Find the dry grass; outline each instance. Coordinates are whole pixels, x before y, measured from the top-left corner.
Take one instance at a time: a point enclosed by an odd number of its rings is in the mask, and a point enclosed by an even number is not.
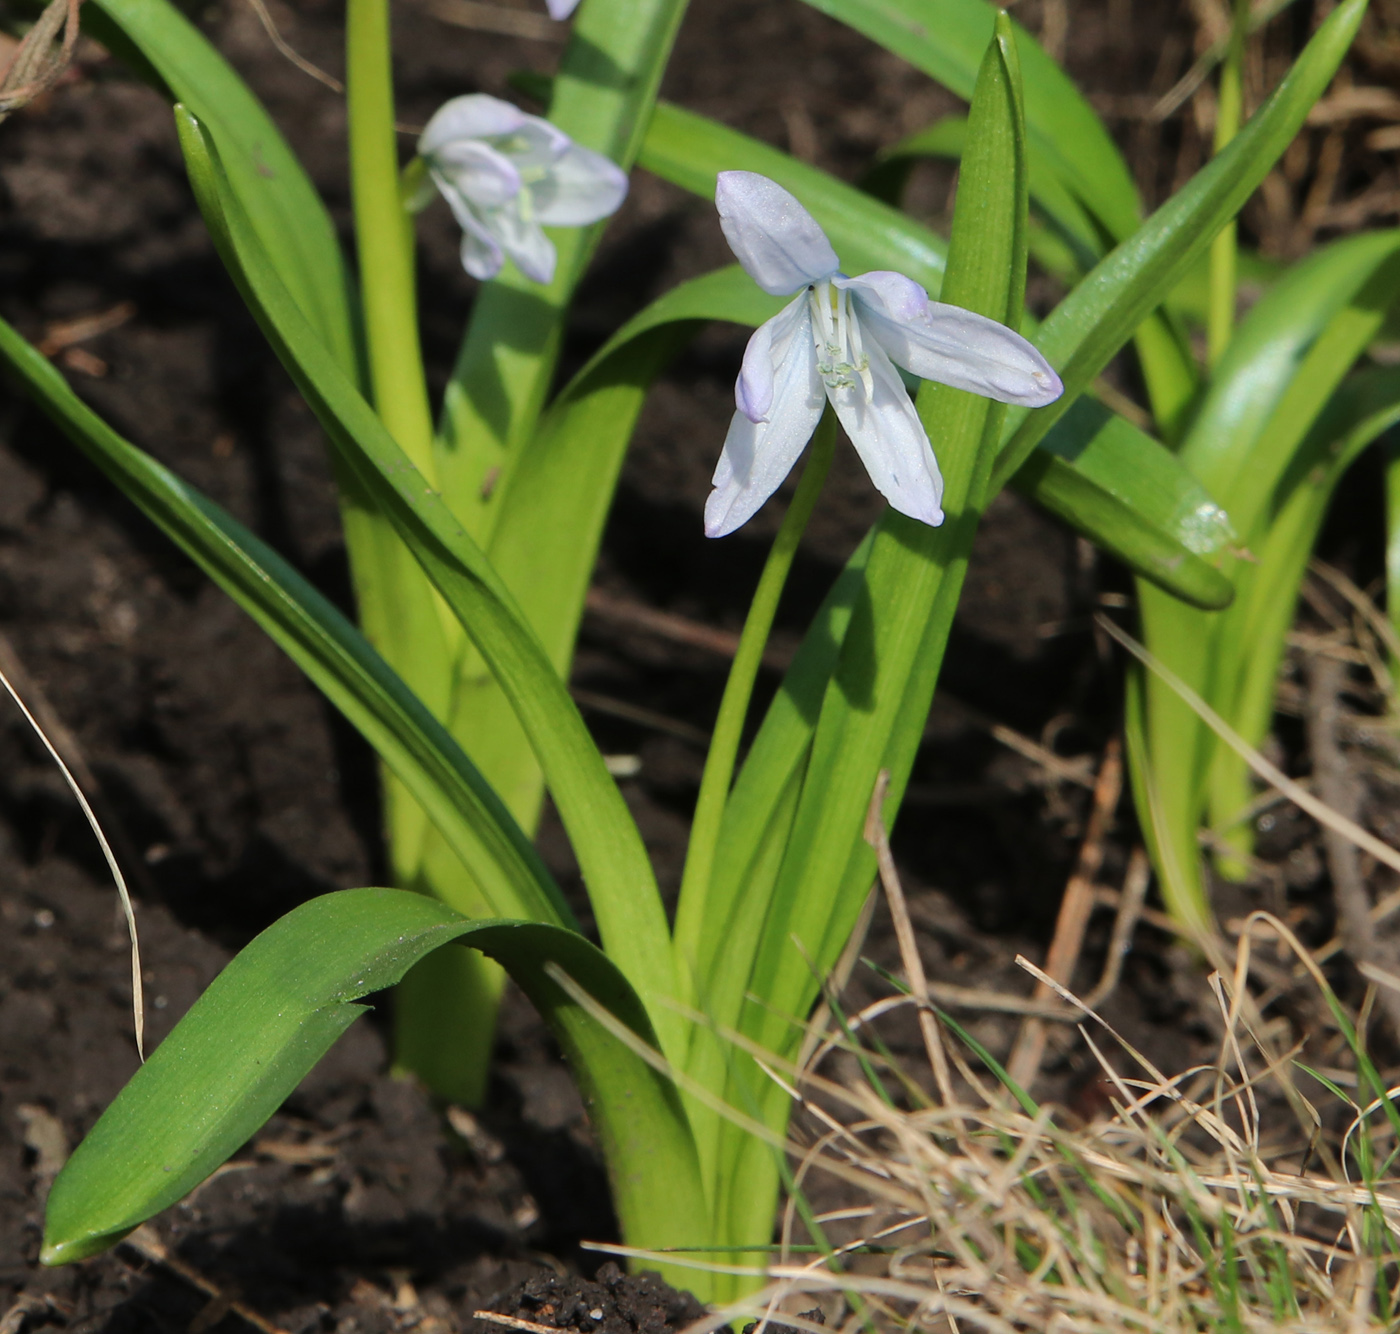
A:
[[[1021,960],[1036,982],[1039,1014],[1063,1022],[1069,1013],[1102,1071],[1106,1111],[1089,1121],[1033,1099],[973,1037],[938,1008],[939,987],[925,980],[911,929],[900,938],[907,989],[850,1016],[821,1009],[801,1069],[782,1068],[735,1034],[731,1041],[765,1063],[802,1104],[786,1149],[795,1182],[772,1263],[742,1271],[765,1279],[761,1291],[712,1315],[700,1330],[756,1319],[817,1333],[816,1315],[848,1334],[866,1330],[1085,1332],[1260,1330],[1351,1332],[1400,1328],[1400,1091],[1372,1060],[1371,1046],[1395,1055],[1400,1038],[1383,1002],[1400,991],[1400,971],[1377,966],[1337,939],[1310,950],[1283,921],[1259,911],[1226,924],[1230,936],[1200,941],[1202,987],[1217,1038],[1213,1059],[1169,1077],[1054,977]],[[1375,713],[1345,714],[1346,763],[1356,772],[1387,779],[1400,760],[1392,722],[1400,713],[1392,662],[1400,661],[1400,639],[1366,596],[1325,566],[1316,577],[1341,603],[1329,608],[1317,583],[1304,592],[1328,625],[1295,648],[1306,656],[1328,651],[1362,672],[1345,682],[1350,698]],[[886,1015],[917,1006],[928,1068],[921,1079],[898,1067],[877,1034]],[[908,915],[880,821],[878,788],[868,828],[896,925]],[[1371,934],[1400,904],[1372,859],[1364,867]],[[1280,684],[1282,710],[1302,713],[1309,698],[1292,683],[1308,676],[1292,664]],[[1319,815],[1350,838],[1375,836],[1326,810]],[[1093,997],[1109,999],[1119,977],[1111,961]],[[802,1198],[834,1196],[841,1206],[813,1216]],[[1343,978],[1357,1004],[1349,1010],[1332,987]],[[860,1072],[842,1084],[828,1073],[843,1052],[840,1068]],[[1287,780],[1263,805],[1299,786]]]
[[[843,1328],[1006,1331],[1364,1330],[1400,1328],[1400,1185],[1391,1169],[1400,1127],[1354,1025],[1296,938],[1276,919],[1257,913],[1236,948],[1232,972],[1210,976],[1223,1034],[1216,1060],[1169,1078],[1117,1036],[1105,1020],[1085,1010],[1081,1031],[1112,1085],[1112,1112],[1085,1125],[1012,1086],[995,1061],[943,1015],[945,1046],[968,1096],[953,1107],[931,1104],[907,1078],[916,1106],[894,1106],[866,1079],[842,1086],[808,1069],[800,1084],[804,1105],[825,1131],[794,1153],[798,1186],[820,1173],[839,1178],[855,1203],[817,1219],[817,1233],[842,1235],[815,1258],[787,1246],[765,1270],[766,1288],[709,1323],[801,1312],[819,1302]],[[1252,948],[1264,933],[1287,946],[1353,1055],[1362,1105],[1276,1044],[1276,1028],[1257,1014],[1247,988]],[[860,1055],[889,1082],[900,1073],[870,1049]],[[853,1034],[866,1033],[874,1017],[863,1013],[846,1020]],[[782,1237],[804,1237],[790,1203]],[[820,1054],[850,1047],[850,1039],[832,1032]],[[782,1323],[816,1327],[786,1314]]]

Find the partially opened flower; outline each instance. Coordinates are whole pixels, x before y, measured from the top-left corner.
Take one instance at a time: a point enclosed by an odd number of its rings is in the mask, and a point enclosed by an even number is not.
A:
[[[605,156],[578,145],[545,119],[525,114],[513,105],[488,95],[474,93],[449,100],[432,116],[421,137],[417,148],[436,186],[448,202],[463,232],[460,257],[467,272],[482,281],[496,276],[507,256],[531,279],[544,284],[552,280],[556,259],[555,248],[542,226],[583,226],[610,215],[619,207],[627,192],[627,175]]]
[[[875,271],[850,279],[840,273],[838,259],[824,231],[793,195],[769,179],[751,172],[720,172],[715,199],[724,234],[744,270],[766,293],[800,295],[750,337],[736,385],[736,407],[705,509],[705,532],[710,537],[726,536],[747,521],[783,481],[812,435],[828,399],[877,488],[897,511],[934,526],[941,524],[943,483],[926,431],[896,369],[1006,402],[1039,407],[1061,396],[1063,384],[1043,356],[1026,340],[1002,324],[957,307],[930,301],[924,288],[897,272]]]

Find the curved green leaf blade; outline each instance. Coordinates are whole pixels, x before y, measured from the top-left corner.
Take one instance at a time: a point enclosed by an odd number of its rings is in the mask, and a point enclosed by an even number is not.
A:
[[[169,0],[93,0],[83,11],[84,26],[150,78],[175,102],[182,102],[215,133],[228,177],[281,279],[347,375],[359,382],[359,352],[350,279],[333,222],[300,163],[261,103],[231,66],[194,25]]]
[[[821,704],[789,836],[770,893],[745,892],[753,904],[750,930],[736,931],[716,914],[709,930],[727,933],[723,952],[752,960],[737,989],[706,997],[720,1026],[733,1023],[770,1050],[789,1051],[800,1032],[787,1017],[805,1015],[849,935],[871,883],[874,854],[862,838],[865,815],[880,770],[891,774],[886,819],[892,818],[907,782],[934,691],[972,543],[985,502],[1005,405],[930,382],[918,394],[918,409],[932,438],[940,442],[946,521],[935,529],[890,511],[877,524],[852,615]],[[969,119],[968,148],[960,179],[944,298],[1018,328],[1024,295],[1028,195],[1017,55],[1009,23],[1001,23],[984,59]],[[776,1180],[776,1166],[758,1147],[720,1126],[717,1226],[737,1238],[757,1239],[771,1223],[761,1217],[768,1196],[755,1183]],[[768,1086],[749,1086],[740,1067],[734,1104],[754,1098],[778,1125],[789,1109]],[[697,1142],[707,1163],[709,1135],[697,1117]]]
[[[1393,229],[1337,240],[1292,267],[1244,318],[1213,376],[1211,387],[1181,448],[1181,459],[1213,494],[1234,499],[1231,510],[1246,537],[1252,533],[1256,516],[1265,509],[1297,446],[1343,374],[1378,329],[1396,291],[1396,257],[1400,255],[1400,231]],[[1343,338],[1339,366],[1320,367],[1317,362],[1323,336]],[[1339,316],[1354,304],[1362,321],[1357,328],[1335,324]],[[1301,393],[1311,397],[1311,403],[1287,402]]]
[[[1011,480],[1012,488],[1050,510],[1168,593],[1202,609],[1217,610],[1228,605],[1235,594],[1231,581],[1211,560],[1218,561],[1234,537],[1229,516],[1170,450],[1091,398],[1082,397],[1055,426]]]
[[[1313,432],[1339,382],[1375,335],[1400,287],[1400,233],[1390,231],[1337,241],[1295,267],[1252,309],[1238,330],[1181,451],[1181,459],[1228,509],[1244,547],[1257,559],[1272,545],[1272,526],[1300,482],[1296,469],[1320,447]],[[1142,746],[1129,757],[1134,766],[1152,765],[1151,790],[1139,781],[1140,792],[1156,804],[1157,866],[1174,913],[1199,926],[1209,919],[1197,848],[1197,826],[1205,814],[1241,854],[1251,846],[1250,830],[1234,820],[1253,795],[1248,771],[1174,691],[1155,676],[1146,676],[1133,694]],[[1203,617],[1147,588],[1141,590],[1142,623],[1147,646],[1251,742],[1260,742],[1269,716],[1261,713],[1253,663],[1277,661],[1286,627],[1275,620],[1276,604],[1261,609],[1255,602],[1258,569],[1231,557],[1224,568],[1239,590],[1236,604],[1222,617]],[[1243,874],[1243,863],[1234,855],[1216,862],[1226,875]],[[1262,637],[1264,616],[1279,642]]]
[[[1132,233],[1138,222],[1139,198],[1131,175],[1105,127],[1074,84],[1025,30],[1013,24],[1021,57],[1029,161],[1042,155],[1088,204],[1112,234],[1120,239]],[[982,0],[807,0],[815,8],[852,26],[965,99],[970,101],[986,47],[993,38],[997,7]]]
[[[947,246],[935,233],[879,200],[770,146],[701,115],[663,101],[658,102],[638,157],[638,165],[708,200],[713,200],[717,175],[721,170],[746,169],[768,176],[798,197],[826,231],[847,272],[857,273],[875,269],[895,269],[908,275],[936,296],[941,286]]]
[[[563,391],[521,463],[520,476],[504,503],[519,514],[500,531],[517,534],[518,551],[501,560],[494,545],[491,554],[500,569],[527,573],[516,585],[532,623],[540,626],[551,650],[566,654],[577,627],[587,583],[585,574],[563,577],[549,555],[555,549],[595,551],[607,510],[601,503],[590,512],[575,503],[590,477],[615,478],[649,378],[674,352],[676,331],[684,338],[698,322],[722,320],[754,327],[779,311],[783,300],[763,294],[736,264],[689,281],[658,299],[619,330]],[[1230,583],[1203,559],[1221,550],[1230,526],[1203,488],[1163,446],[1092,400],[1084,400],[1041,446],[1013,485],[1168,591],[1197,605],[1219,608],[1231,599]],[[664,345],[655,341],[666,327],[672,330]]]
[[[1104,235],[1047,160],[1032,158],[1028,165],[1031,205],[1049,222],[1079,270],[1087,271],[1105,252]],[[949,115],[912,134],[879,154],[877,164],[862,182],[868,191],[898,207],[910,166],[926,156],[960,161],[966,140],[966,117]],[[1032,257],[1036,259],[1036,238],[1033,232],[1029,240]],[[1045,265],[1053,272],[1060,272],[1051,262]]]
[[[579,862],[605,947],[616,950],[621,967],[650,1007],[667,1055],[684,1049],[682,1020],[664,1001],[676,993],[668,927],[648,856],[622,797],[556,671],[489,561],[382,425],[375,413],[342,373],[283,286],[225,184],[217,159],[195,118],[177,108],[177,125],[196,196],[223,260],[268,339],[324,427],[338,457],[387,516],[422,565],[505,692],[544,771]]]
[[[5,322],[0,320],[0,357],[20,377],[31,396],[80,449],[163,531],[262,626],[365,737],[428,812],[498,912],[570,925],[574,919],[538,854],[462,750],[345,617],[280,556],[221,509],[112,430],[78,398],[54,366]]]
[[[473,922],[431,898],[401,890],[371,888],[334,892],[309,901],[268,928],[234,958],[121,1092],[67,1162],[49,1196],[41,1261],[52,1266],[95,1255],[205,1180],[261,1126],[365,1007],[355,1002],[398,981],[422,956],[453,940],[498,959],[516,977],[557,1033],[575,1067],[610,1168],[618,1211],[628,1240],[637,1245],[695,1246],[709,1239],[691,1131],[674,1086],[586,1014],[545,973],[554,963],[650,1047],[656,1043],[645,1009],[615,965],[578,933],[546,924],[504,921]]]
[[[489,503],[488,475],[509,482],[517,449],[532,437],[555,373],[568,308],[574,289],[607,224],[607,219],[589,226],[554,230],[558,261],[553,282],[543,286],[529,281],[509,266],[480,292],[444,398],[437,456],[438,475],[449,502],[477,543],[486,546],[499,509]],[[630,169],[635,160],[686,5],[685,0],[585,0],[575,15],[558,74],[545,94],[551,121],[577,142]]]
[[[1045,321],[1034,340],[1063,377],[1066,395],[1058,403],[1031,413],[1019,408],[1008,414],[1005,440],[994,474],[994,486],[1000,486],[1020,467],[1036,444],[1178,282],[1223,224],[1236,214],[1301,127],[1308,112],[1329,83],[1351,43],[1367,7],[1367,0],[1343,0],[1317,31],[1281,84],[1230,144],[1084,279]]]

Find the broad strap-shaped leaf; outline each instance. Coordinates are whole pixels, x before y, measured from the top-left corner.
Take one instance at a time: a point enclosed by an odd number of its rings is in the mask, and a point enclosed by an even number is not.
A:
[[[914,279],[936,297],[941,286],[947,248],[942,238],[884,202],[758,140],[704,116],[663,101],[657,104],[638,158],[638,165],[701,197],[713,201],[718,172],[733,169],[751,170],[774,180],[799,198],[828,234],[846,272],[854,274],[876,269],[894,269]]]
[[[1392,229],[1343,239],[1329,244],[1295,265],[1253,306],[1235,334],[1181,449],[1182,460],[1212,493],[1236,498],[1232,511],[1247,540],[1259,515],[1266,514],[1276,484],[1288,468],[1290,457],[1340,379],[1377,328],[1394,298],[1396,261],[1400,254],[1400,231]],[[1361,322],[1339,350],[1344,363],[1327,371],[1307,363],[1320,352],[1319,340],[1343,311],[1354,305]],[[1310,405],[1284,399],[1300,393],[1314,396]],[[1346,327],[1338,325],[1331,336],[1346,335]]]
[[[993,477],[994,486],[1003,485],[1030,455],[1030,451],[1180,280],[1223,224],[1235,215],[1300,129],[1309,111],[1329,83],[1351,43],[1367,8],[1367,0],[1343,0],[1317,31],[1280,85],[1230,144],[1106,258],[1065,298],[1040,328],[1034,341],[1061,374],[1066,392],[1058,403],[1031,413],[1019,408],[1008,413],[1005,440]]]
[[[1028,163],[1031,207],[1044,218],[1067,249],[1075,271],[1065,274],[1074,281],[1105,254],[1105,236],[1070,188],[1061,180],[1051,161],[1033,156]],[[900,204],[906,179],[914,163],[928,157],[960,161],[966,140],[966,117],[946,116],[879,153],[876,166],[869,172],[862,183],[865,189],[894,206]],[[1029,242],[1031,257],[1038,258],[1034,233]],[[1064,272],[1052,263],[1043,261],[1052,272]]]
[[[200,1184],[257,1131],[365,1007],[358,1001],[395,983],[424,955],[452,941],[483,951],[506,966],[550,1023],[569,1056],[604,1151],[625,1236],[641,1245],[697,1246],[709,1239],[693,1141],[675,1086],[597,1023],[548,976],[554,964],[648,1046],[657,1045],[645,1008],[615,965],[580,934],[557,926],[515,921],[471,921],[440,902],[408,891],[371,888],[333,892],[309,901],[268,928],[234,958],[132,1078],[69,1159],[49,1195],[41,1261],[52,1266],[95,1255]]]
[[[1217,567],[1234,536],[1229,515],[1169,450],[1120,416],[1085,395],[1060,420],[1011,480],[1011,488],[1035,501],[1108,550],[1167,593],[1206,611],[1227,607],[1235,593],[1229,578]]]
[[[52,364],[7,324],[0,320],[0,356],[38,404],[66,434],[157,526],[257,621],[363,735],[428,812],[497,912],[569,925],[574,919],[538,854],[459,746],[345,617],[280,556],[220,508],[119,435],[80,400]]]
[[[1021,57],[1029,162],[1044,157],[1118,240],[1130,234],[1138,224],[1139,199],[1131,174],[1103,124],[1074,84],[1025,30],[1013,24]],[[997,7],[982,0],[807,0],[814,7],[855,28],[963,98],[970,101],[986,47],[993,38]]]
[[[235,198],[228,194],[218,160],[196,119],[177,108],[177,126],[196,196],[223,260],[268,339],[321,422],[340,461],[378,505],[422,565],[504,691],[544,771],[580,865],[605,948],[616,951],[622,969],[651,1008],[664,1051],[683,1050],[681,1019],[663,1003],[675,992],[667,924],[645,848],[616,785],[556,671],[486,557],[389,434],[308,325],[268,261]]]
[[[799,1035],[788,1017],[803,1017],[849,936],[871,883],[874,854],[862,839],[863,821],[879,771],[892,775],[886,819],[897,811],[927,718],[997,446],[1004,406],[942,385],[925,384],[918,395],[919,412],[942,450],[945,524],[934,529],[890,511],[877,525],[834,670],[825,687],[788,837],[769,893],[746,886],[729,921],[715,917],[713,931],[726,933],[724,952],[752,960],[737,990],[711,988],[705,1000],[722,1026],[733,1022],[766,1048],[789,1051]],[[1020,323],[1026,267],[1027,191],[1024,124],[1011,25],[1003,21],[987,51],[972,106],[943,297],[1016,328]],[[769,1194],[756,1191],[758,1181],[776,1182],[770,1157],[721,1125],[716,1150],[707,1126],[695,1118],[702,1165],[715,1153],[721,1180],[715,1215],[729,1235],[759,1240],[770,1223],[761,1216]],[[766,1082],[749,1082],[736,1063],[734,1103],[755,1096],[773,1125],[786,1117],[787,1107]],[[698,1045],[701,1061],[723,1061],[723,1054]]]
[[[674,351],[677,342],[704,321],[724,320],[754,327],[776,313],[784,301],[763,294],[736,264],[687,282],[654,302],[617,332],[565,389],[542,423],[540,438],[532,443],[504,505],[520,517],[503,530],[522,534],[508,568],[527,570],[532,576],[520,583],[522,603],[561,663],[574,638],[587,584],[585,572],[564,576],[549,555],[553,548],[595,551],[607,510],[599,503],[591,512],[576,503],[591,477],[615,478],[647,384]],[[1220,607],[1231,599],[1230,583],[1207,562],[1226,542],[1230,524],[1202,487],[1164,446],[1093,400],[1084,400],[1042,445],[1015,481],[1016,487],[1174,595],[1201,606]],[[526,515],[536,521],[527,531]]]
[[[575,288],[608,223],[604,220],[588,227],[553,229],[558,260],[553,281],[546,286],[531,282],[510,266],[480,291],[446,392],[439,432],[438,479],[450,504],[479,545],[487,546],[499,509],[489,503],[488,477],[508,484],[518,448],[531,439],[555,374],[568,308]],[[685,0],[584,0],[571,22],[570,39],[546,98],[552,123],[585,147],[601,152],[628,170],[634,163],[685,8]]]
[[[264,107],[228,62],[170,0],[94,0],[82,10],[84,26],[175,102],[182,103],[215,133],[229,181],[282,281],[347,375],[359,382],[359,357],[352,287],[333,222],[306,173]]]
[[[1115,237],[1097,224],[1056,168],[1062,159],[1043,155],[1031,157],[1029,167],[1032,206],[1046,225],[1032,227],[1028,239],[1031,257],[1071,288],[1103,256]],[[1159,429],[1172,438],[1179,434],[1184,417],[1199,390],[1199,377],[1186,333],[1174,315],[1175,289],[1163,307],[1150,313],[1134,334],[1140,366]],[[948,116],[887,150],[864,184],[895,204],[912,161],[924,155],[960,158],[966,129],[964,118]]]
[[[1146,646],[1253,744],[1260,742],[1269,720],[1255,663],[1277,663],[1287,625],[1278,620],[1280,596],[1291,608],[1297,586],[1284,590],[1272,574],[1261,581],[1259,562],[1275,542],[1273,530],[1279,515],[1305,502],[1293,498],[1334,438],[1316,436],[1337,386],[1380,328],[1400,289],[1400,234],[1388,232],[1337,241],[1295,268],[1258,302],[1240,326],[1181,454],[1229,508],[1250,561],[1227,560],[1224,567],[1237,587],[1237,602],[1221,617],[1204,617],[1144,587],[1140,594]],[[1196,828],[1208,809],[1217,831],[1242,854],[1251,846],[1251,830],[1234,819],[1252,797],[1249,772],[1180,698],[1157,677],[1143,675],[1132,701],[1142,742],[1129,757],[1134,767],[1151,764],[1151,786],[1139,776],[1136,786],[1156,804],[1157,843],[1153,850],[1172,909],[1199,926],[1208,916],[1196,845]],[[1226,874],[1243,873],[1243,863],[1234,855],[1217,863]]]

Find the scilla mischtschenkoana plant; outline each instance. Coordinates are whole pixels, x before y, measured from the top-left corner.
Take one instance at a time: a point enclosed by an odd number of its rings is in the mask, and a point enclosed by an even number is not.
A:
[[[1170,451],[1090,395],[1099,372],[1130,339],[1149,351],[1162,393],[1185,375],[1162,305],[1283,152],[1345,55],[1366,0],[1339,4],[1268,101],[1207,167],[1146,221],[1124,164],[1080,94],[1034,42],[979,0],[823,0],[823,7],[970,100],[950,242],[875,197],[655,96],[684,7],[679,0],[583,0],[554,80],[531,85],[550,109],[545,121],[491,100],[458,102],[404,174],[397,159],[385,0],[348,0],[347,91],[357,267],[352,274],[324,208],[269,116],[201,35],[165,0],[88,0],[83,21],[141,60],[171,100],[190,181],[217,250],[268,339],[324,427],[336,473],[361,625],[350,623],[273,550],[99,419],[16,331],[0,323],[0,357],[77,444],[286,650],[383,758],[391,888],[345,890],[302,905],[240,952],[74,1151],[49,1200],[43,1258],[57,1264],[97,1252],[198,1184],[245,1141],[360,1011],[359,999],[396,982],[397,1059],[452,1097],[479,1094],[503,967],[551,1022],[586,1097],[629,1244],[745,1251],[768,1242],[783,1174],[787,1095],[745,1051],[786,1059],[867,898],[874,859],[861,834],[878,774],[890,773],[886,818],[894,819],[920,741],[980,513],[1007,482],[1049,508],[1174,598],[1219,608],[1233,593],[1220,568],[1232,532],[1217,503]],[[565,687],[575,634],[623,453],[651,381],[706,319],[753,327],[706,522],[726,532],[767,498],[812,437],[808,461],[759,580],[713,733],[674,923],[668,922],[640,836]],[[629,169],[636,163],[718,202],[739,263],[682,284],[635,316],[551,399],[569,303]],[[891,505],[839,575],[739,764],[753,682],[788,570],[841,421]],[[431,180],[464,226],[464,262],[485,274],[441,405],[428,401],[413,301],[412,218]],[[1085,269],[1059,306],[1020,338],[1027,258],[1062,223]],[[546,786],[570,836],[598,928],[587,939],[530,841]],[[661,1267],[713,1299],[751,1280],[682,1268],[673,1255]]]

